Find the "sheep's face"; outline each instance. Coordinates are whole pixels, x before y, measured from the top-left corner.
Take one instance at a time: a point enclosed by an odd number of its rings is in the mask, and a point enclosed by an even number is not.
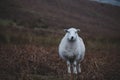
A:
[[[68,41],[72,41],[71,42],[75,41],[78,35],[77,32],[81,30],[73,28],[72,28],[68,29],[65,29],[65,33],[66,31]]]

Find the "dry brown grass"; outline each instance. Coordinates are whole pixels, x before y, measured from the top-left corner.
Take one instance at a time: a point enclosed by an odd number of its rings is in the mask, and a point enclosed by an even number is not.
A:
[[[24,80],[56,80],[56,79],[60,80],[64,80],[69,79],[69,77],[67,73],[67,67],[65,62],[59,58],[58,53],[57,45],[55,41],[55,45],[57,46],[49,46],[52,44],[47,42],[48,46],[39,45],[31,44],[4,44],[0,45],[0,78],[3,80],[17,80],[15,79]],[[110,41],[105,42],[97,40],[88,40],[90,39],[86,40],[86,55],[84,60],[81,65],[82,71],[82,73],[78,75],[79,77],[76,76],[76,79],[81,80],[118,80],[119,78],[119,66],[120,68],[119,58],[120,58],[118,50],[120,49],[119,44],[120,43],[111,43]]]

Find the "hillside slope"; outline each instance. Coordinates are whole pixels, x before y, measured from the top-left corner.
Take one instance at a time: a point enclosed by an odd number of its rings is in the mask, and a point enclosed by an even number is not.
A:
[[[70,78],[67,73],[67,66],[64,60],[60,59],[58,53],[58,46],[61,39],[65,33],[63,32],[63,28],[67,28],[70,26],[74,26],[81,29],[81,33],[80,31],[79,34],[83,39],[85,43],[86,49],[86,53],[85,58],[81,64],[82,73],[75,76],[76,80],[120,80],[120,61],[119,63],[120,56],[119,52],[120,48],[120,7],[111,6],[111,5],[100,4],[96,2],[92,2],[88,0],[0,0],[0,80],[69,80]]]
[[[42,24],[44,23],[47,27],[48,28],[56,29],[61,28],[68,28],[68,26],[75,26],[81,29],[85,34],[89,34],[93,35],[97,33],[98,35],[115,36],[119,36],[120,24],[119,25],[120,17],[120,7],[117,7],[109,5],[100,4],[96,2],[92,2],[88,0],[59,0],[61,1],[54,0],[48,1],[50,0],[15,0],[11,1],[7,0],[1,0],[4,2],[2,3],[1,3],[5,9],[3,8],[1,9],[3,14],[0,15],[0,17],[4,18],[8,18],[12,19],[18,23],[23,25],[28,26],[32,25],[35,27],[33,24],[39,24],[42,20]],[[7,4],[5,3],[8,2]],[[7,6],[4,6],[5,5]],[[102,34],[103,33],[105,34]]]

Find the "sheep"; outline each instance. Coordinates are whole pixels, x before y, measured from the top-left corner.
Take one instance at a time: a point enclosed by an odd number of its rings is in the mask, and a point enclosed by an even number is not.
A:
[[[64,37],[62,39],[59,45],[59,49],[58,47],[59,51],[59,56],[67,62],[68,69],[68,73],[71,73],[71,67],[74,68],[72,69],[74,74],[82,73],[81,72],[80,63],[78,62],[80,62],[84,59],[85,51],[85,46],[83,41],[81,37],[79,37],[77,32],[81,30],[79,29],[74,28],[70,28],[68,29],[64,29],[64,30],[66,33]]]

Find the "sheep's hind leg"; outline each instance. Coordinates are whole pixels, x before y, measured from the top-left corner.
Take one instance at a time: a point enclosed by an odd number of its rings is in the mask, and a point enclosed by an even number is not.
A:
[[[79,65],[78,63],[78,73],[81,73],[80,63]]]
[[[68,71],[68,73],[71,73],[71,65],[69,61],[67,61]]]

